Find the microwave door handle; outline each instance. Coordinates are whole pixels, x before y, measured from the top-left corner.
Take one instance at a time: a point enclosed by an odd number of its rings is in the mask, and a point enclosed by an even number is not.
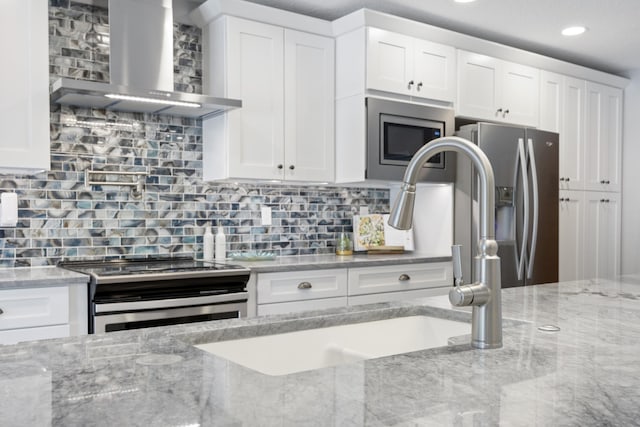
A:
[[[538,183],[536,162],[532,139],[528,138],[528,149],[531,168],[531,173],[533,196],[533,220],[530,255],[527,270],[527,278],[531,279],[535,262],[535,256],[537,245],[539,214],[539,200]]]
[[[527,160],[525,152],[525,147],[523,138],[518,138],[518,153],[516,169],[516,184],[517,182],[517,171],[520,170],[522,182],[523,196],[523,207],[524,215],[522,231],[520,254],[516,252],[517,274],[518,280],[522,280],[524,273],[527,243],[528,238],[529,218],[529,190],[527,168]],[[513,188],[517,188],[515,184]]]

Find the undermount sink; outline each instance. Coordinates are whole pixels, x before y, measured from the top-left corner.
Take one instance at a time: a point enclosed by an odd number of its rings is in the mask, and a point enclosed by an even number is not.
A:
[[[198,348],[253,370],[269,375],[275,376],[328,367],[358,361],[446,346],[450,337],[471,334],[471,325],[467,323],[433,317],[418,315],[314,329],[196,345]]]

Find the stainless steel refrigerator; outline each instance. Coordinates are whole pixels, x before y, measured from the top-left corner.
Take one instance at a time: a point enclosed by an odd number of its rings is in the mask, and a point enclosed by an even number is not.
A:
[[[494,170],[496,210],[495,230],[501,261],[502,288],[554,282],[558,281],[558,169],[559,163],[558,134],[534,129],[488,123],[478,123],[460,127],[457,135],[476,143],[488,157]],[[463,156],[457,156],[458,162],[456,184],[454,242],[463,245],[462,252],[463,279],[469,284],[473,277],[473,257],[477,254],[476,244],[478,240],[477,177],[470,162]]]

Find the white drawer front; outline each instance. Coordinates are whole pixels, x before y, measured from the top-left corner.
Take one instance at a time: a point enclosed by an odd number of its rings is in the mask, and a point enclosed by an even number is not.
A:
[[[0,316],[0,330],[4,330],[65,324],[69,323],[69,300],[68,287],[31,288],[25,289],[9,289],[0,291],[0,308],[2,312]]]
[[[452,269],[450,261],[441,263],[413,264],[371,267],[349,269],[349,295],[358,295],[412,290],[448,286],[452,285]]]
[[[397,292],[390,292],[351,296],[348,299],[348,305],[351,306],[357,305],[379,303],[397,301],[411,301],[420,298],[430,297],[443,295],[447,295],[451,287],[437,287],[433,288],[421,289]]]
[[[258,305],[257,314],[261,316],[266,315],[293,313],[312,310],[319,310],[343,307],[347,305],[347,297],[340,297],[336,298],[319,299],[311,300],[266,304]]]
[[[347,269],[327,269],[325,270],[317,270],[276,273],[267,273],[259,274],[257,280],[257,304],[294,301],[347,296]]]

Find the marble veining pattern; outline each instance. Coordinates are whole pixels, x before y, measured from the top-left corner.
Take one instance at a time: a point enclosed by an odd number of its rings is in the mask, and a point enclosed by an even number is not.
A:
[[[0,228],[0,266],[51,265],[62,259],[95,259],[162,254],[201,256],[202,240],[205,224],[222,225],[227,233],[228,251],[269,250],[279,255],[332,254],[336,233],[351,230],[353,214],[366,204],[372,213],[389,211],[389,193],[387,189],[238,183],[209,183],[202,180],[202,126],[199,120],[135,113],[125,113],[77,107],[51,105],[51,172],[29,176],[0,175],[0,192],[14,190],[19,196],[19,222],[17,228]],[[70,0],[49,0],[50,81],[63,77],[109,82],[108,12],[104,8]],[[175,23],[174,28],[174,79],[176,91],[202,93],[202,34],[199,28]],[[148,171],[143,197],[136,197],[127,187],[102,185],[84,186],[84,172],[89,169],[111,171]],[[260,206],[272,207],[273,221],[272,226],[261,226]]]
[[[496,350],[472,350],[466,339],[453,341],[449,346],[282,376],[263,375],[191,347],[196,343],[419,313],[469,320],[469,312],[438,308],[443,302],[439,296],[410,303],[393,303],[344,308],[327,311],[205,323],[0,347],[0,410],[7,425],[104,426],[192,425],[211,426],[528,426],[640,426],[637,403],[640,399],[640,278],[632,277],[614,281],[584,281],[503,289],[504,347]],[[539,331],[538,326],[556,324],[561,331],[553,333]]]

